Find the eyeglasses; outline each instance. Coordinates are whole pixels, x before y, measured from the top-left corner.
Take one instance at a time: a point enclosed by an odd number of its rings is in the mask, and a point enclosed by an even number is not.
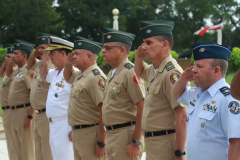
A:
[[[111,50],[110,49],[115,47],[116,48],[121,48],[121,46],[103,46],[103,49],[107,50]]]

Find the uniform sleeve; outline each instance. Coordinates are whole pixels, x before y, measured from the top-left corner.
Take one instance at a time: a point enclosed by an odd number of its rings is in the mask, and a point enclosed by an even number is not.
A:
[[[140,76],[142,78],[143,78],[146,82],[150,74],[152,67],[152,65],[150,65],[146,64]]]
[[[30,70],[28,70],[23,77],[23,80],[28,89],[31,89],[32,82],[34,71]]]
[[[233,138],[240,138],[240,111],[239,104],[240,106],[240,101],[237,100],[233,98],[229,95],[225,98],[227,98],[229,99],[222,102],[224,102],[222,106],[220,108],[220,116],[223,129],[228,139]]]
[[[41,61],[42,60],[40,60],[36,58],[36,60],[34,64],[32,65],[31,70],[35,71],[39,66]]]
[[[132,69],[128,71],[127,76],[127,83],[126,88],[127,86],[127,92],[129,95],[134,104],[136,104],[141,101],[141,100],[145,98],[145,92],[144,83],[143,79],[141,79],[135,74],[134,69]]]
[[[52,69],[50,69],[47,74],[46,79],[47,82],[50,83],[51,83],[52,79],[53,79],[55,74],[57,74],[55,73],[59,71],[58,70]]]
[[[168,72],[165,78],[166,78],[165,81],[165,86],[163,91],[168,100],[171,107],[173,109],[178,106],[180,105],[181,106],[187,108],[186,103],[182,104],[178,103],[173,97],[172,94],[172,90],[173,86],[177,81],[180,77],[181,76],[181,72],[177,70],[172,70]]]
[[[78,71],[74,70],[71,75],[69,81],[72,85],[73,83],[76,79],[76,78],[80,73],[80,71]]]
[[[89,93],[96,106],[98,106],[99,103],[103,102],[103,94],[106,82],[106,78],[99,75],[98,76],[94,76],[91,80],[90,84],[92,84],[89,87]]]

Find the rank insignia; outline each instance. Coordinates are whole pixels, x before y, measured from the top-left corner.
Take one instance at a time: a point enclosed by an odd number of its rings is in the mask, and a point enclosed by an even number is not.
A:
[[[98,83],[101,88],[104,88],[105,86],[105,81],[101,79],[101,81],[100,79]]]
[[[170,78],[170,81],[174,84],[177,82],[180,77],[178,74],[174,73],[173,73]]]
[[[239,103],[235,101],[231,101],[233,102],[230,102],[228,108],[230,108],[230,112],[234,114],[239,114],[240,110],[239,105]]]
[[[31,77],[33,80],[34,74],[34,72],[31,73]]]
[[[193,107],[194,106],[196,105],[194,103],[190,101],[190,103]]]
[[[215,113],[217,109],[217,107],[213,106],[212,106],[209,104],[204,104],[203,106],[203,110],[209,111]]]
[[[139,84],[140,84],[140,78],[136,75],[134,75],[133,79],[134,83]]]
[[[175,68],[174,64],[171,62],[171,61],[167,63],[165,67],[168,71]]]
[[[100,75],[100,73],[98,69],[93,69],[92,71],[94,75]]]
[[[213,105],[214,103],[215,105],[216,101],[212,100],[210,100]]]
[[[222,87],[220,90],[225,97],[228,95],[230,95],[230,88],[226,87]]]
[[[132,67],[134,66],[130,63],[126,63],[124,66],[128,69],[134,68]]]

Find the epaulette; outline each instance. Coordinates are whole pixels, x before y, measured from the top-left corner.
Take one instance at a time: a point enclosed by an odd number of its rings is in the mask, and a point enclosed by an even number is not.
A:
[[[134,67],[131,63],[126,63],[124,66],[128,69],[130,69]]]
[[[93,69],[92,71],[94,75],[100,75],[100,71],[97,69]]]
[[[166,64],[165,68],[168,70],[168,71],[175,68],[174,64],[170,61]]]
[[[230,88],[229,88],[225,86],[225,87],[220,88],[220,90],[225,97],[228,95],[230,95]]]

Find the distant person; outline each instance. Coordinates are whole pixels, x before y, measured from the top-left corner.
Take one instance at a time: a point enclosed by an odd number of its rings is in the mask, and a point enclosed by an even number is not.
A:
[[[198,42],[192,46],[192,50],[195,62],[193,66],[185,70],[180,78],[173,87],[172,93],[174,98],[178,100],[178,102],[188,105],[187,134],[186,151],[188,160],[240,160],[239,150],[240,151],[240,112],[239,101],[233,98],[230,94],[230,89],[228,84],[226,83],[225,78],[228,66],[228,58],[232,51],[232,47],[228,46],[219,45],[213,42]],[[198,87],[188,87],[187,83],[192,80]]]
[[[42,80],[40,76],[40,66],[42,61],[36,58],[38,57],[41,59],[44,52],[50,52],[48,51],[44,51],[48,46],[48,40],[49,36],[53,36],[52,35],[45,33],[38,33],[38,42],[39,46],[36,49],[30,56],[28,60],[28,67],[32,70],[34,71],[33,80],[30,95],[30,101],[32,106],[35,110],[35,115],[34,119],[35,125],[34,129],[35,151],[36,160],[50,160],[54,159],[52,157],[51,150],[49,142],[49,123],[48,119],[46,115],[46,103],[49,86],[50,84]],[[49,59],[48,64],[49,69],[51,69],[55,68],[55,67]]]
[[[50,53],[44,53],[42,59],[40,70],[40,76],[45,82],[50,83],[49,89],[47,97],[46,108],[46,114],[49,120],[50,124],[50,143],[52,155],[54,160],[73,160],[74,158],[73,145],[70,138],[68,136],[72,129],[68,122],[68,105],[70,97],[70,93],[71,85],[66,82],[63,75],[67,57],[71,52],[73,48],[73,43],[58,37],[50,36],[48,41],[49,42],[48,48],[44,51],[50,51]],[[48,63],[51,58],[52,63],[56,66],[56,69],[50,69]]]
[[[35,73],[27,67],[27,60],[32,52],[35,46],[34,44],[21,40],[16,39],[14,43],[14,48],[13,63],[17,64],[19,68],[13,77],[12,81],[10,85],[8,99],[8,103],[11,108],[12,116],[12,131],[13,135],[12,139],[14,150],[17,156],[17,160],[35,160],[34,143],[34,137],[33,128],[34,130],[33,122],[33,118],[35,111],[31,106],[30,101],[30,93],[32,82],[32,75]],[[7,77],[9,77],[11,73],[6,73]]]
[[[144,146],[142,134],[142,129],[141,124],[144,101],[145,90],[144,89],[144,82],[135,74],[133,65],[128,59],[129,54],[135,35],[130,33],[120,31],[108,28],[104,28],[104,38],[105,42],[102,50],[103,54],[103,60],[112,66],[112,70],[109,72],[104,93],[104,97],[102,111],[102,115],[104,126],[106,130],[107,134],[107,143],[106,147],[107,151],[107,160],[128,160],[132,159],[136,160],[140,160],[143,152]]]
[[[232,97],[233,95],[233,98],[240,100],[240,69],[239,69],[236,74],[233,78],[231,84],[231,92],[230,90]]]
[[[105,147],[106,141],[106,133],[103,127],[102,116],[102,112],[103,92],[105,87],[105,83],[107,78],[100,68],[96,65],[97,58],[102,48],[103,44],[86,39],[82,37],[76,36],[74,43],[74,51],[68,55],[67,62],[64,71],[64,77],[66,81],[72,85],[70,96],[68,111],[68,120],[69,124],[72,128],[72,138],[74,150],[74,154],[75,160],[106,160],[106,151]],[[77,68],[82,71],[74,71],[73,64]]]
[[[155,20],[157,21],[141,21],[141,28],[144,43],[139,47],[135,54],[135,64],[134,69],[137,75],[147,81],[147,89],[142,120],[142,125],[146,150],[146,159],[153,160],[183,160],[183,156],[185,155],[186,127],[187,112],[185,106],[177,102],[171,95],[172,88],[181,75],[183,71],[175,59],[171,56],[171,52],[174,42],[172,32],[175,23],[171,21]],[[149,65],[144,62],[145,59],[151,61],[154,65]]]
[[[12,122],[12,114],[11,109],[8,103],[8,99],[9,89],[11,82],[12,78],[13,78],[17,68],[18,68],[16,64],[14,63],[10,63],[10,59],[12,62],[12,59],[14,51],[14,45],[10,44],[8,44],[7,49],[7,54],[3,63],[0,69],[0,74],[2,78],[2,82],[0,88],[0,97],[2,112],[2,117],[4,130],[7,144],[9,159],[10,160],[16,160],[16,155],[14,151],[13,142],[12,125],[11,120]],[[10,76],[8,77],[6,76],[7,68],[11,70],[7,71],[10,72]]]

